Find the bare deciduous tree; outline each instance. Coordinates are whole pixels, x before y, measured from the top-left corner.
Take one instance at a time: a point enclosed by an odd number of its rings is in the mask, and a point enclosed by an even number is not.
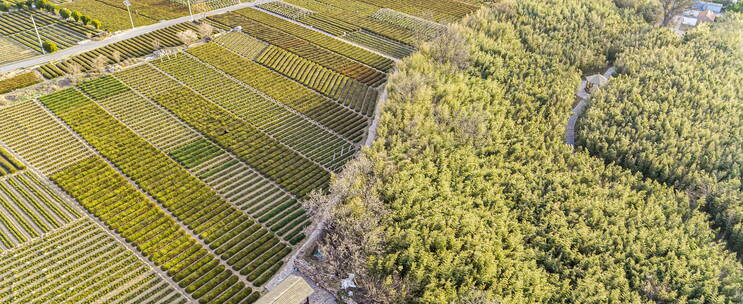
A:
[[[160,50],[162,46],[160,40],[158,39],[153,39],[151,42],[152,47],[154,51]]]
[[[466,38],[461,33],[461,32],[452,27],[457,25],[450,25],[443,33],[442,35],[432,41],[429,53],[430,53],[431,57],[441,63],[450,63],[454,68],[461,69],[466,68],[469,64],[470,52]]]
[[[100,55],[94,59],[92,63],[93,68],[100,73],[101,73],[105,72],[105,68],[108,61],[108,57],[107,59],[104,55]]]
[[[192,43],[197,40],[198,40],[198,36],[194,31],[189,29],[190,30],[187,30],[176,33],[176,35],[181,42],[187,47]]]
[[[661,7],[663,16],[662,21],[662,26],[671,26],[673,20],[675,16],[680,15],[683,11],[691,6],[694,2],[694,0],[660,0]]]
[[[122,54],[120,51],[116,50],[115,50],[111,53],[111,57],[117,64],[121,62],[122,58]]]
[[[214,31],[214,27],[210,24],[205,22],[202,22],[198,27],[199,34],[202,39],[207,39],[211,37]]]
[[[373,162],[363,154],[349,163],[333,184],[328,195],[311,194],[302,204],[313,217],[313,221],[318,223],[317,228],[325,233],[318,242],[317,249],[322,257],[321,261],[296,264],[302,271],[328,290],[338,291],[340,281],[352,273],[356,275],[354,281],[358,287],[354,294],[360,293],[377,303],[401,303],[409,293],[409,285],[397,275],[392,278],[381,278],[371,273],[368,267],[369,256],[381,254],[384,233],[378,229],[381,220],[388,211],[380,199],[377,188],[379,183],[373,172]]]
[[[75,81],[79,77],[82,72],[82,66],[76,62],[70,62],[72,63],[67,63],[67,68],[68,76],[69,76],[71,80]]]

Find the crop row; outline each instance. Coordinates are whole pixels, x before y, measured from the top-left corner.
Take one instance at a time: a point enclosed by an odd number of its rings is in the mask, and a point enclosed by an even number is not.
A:
[[[268,193],[286,194],[277,187],[263,187],[267,184],[273,185],[265,178],[256,173],[244,164],[228,155],[205,138],[193,132],[191,139],[175,148],[168,155],[183,165],[227,200],[244,210],[258,206],[274,206],[273,201]],[[128,90],[98,101],[101,106],[106,109],[121,122],[142,134],[147,138],[148,131],[153,129],[174,130],[184,127],[178,120],[167,115],[165,111],[149,101],[137,95],[128,89]],[[109,76],[105,76],[98,79],[86,82],[80,85],[87,92],[92,88],[117,88],[124,84]],[[132,96],[137,97],[112,107],[109,100],[121,100],[120,96]],[[168,80],[160,81],[142,75],[139,79],[144,79],[148,82],[167,86]],[[162,74],[148,66],[142,66],[134,69],[146,68],[151,69],[147,74]],[[220,160],[230,161],[233,166],[221,168]],[[130,112],[131,108],[141,108],[147,111]],[[238,172],[241,179],[231,174]]]
[[[117,50],[120,55],[120,60],[141,57],[150,54],[156,50],[152,43],[156,40],[160,47],[172,47],[182,45],[182,42],[176,37],[176,33],[190,29],[195,31],[195,26],[187,22],[175,25],[132,38],[121,41],[90,51],[75,56],[63,62],[54,63],[50,63],[40,67],[39,70],[45,78],[50,79],[64,75],[69,72],[71,64],[77,64],[85,71],[93,70],[93,62],[97,57],[102,55],[108,59],[108,63],[115,63],[116,61],[113,55]]]
[[[196,298],[195,290],[210,291],[212,286],[218,283],[216,276],[230,276],[230,272],[219,264],[217,257],[210,253],[180,227],[177,222],[140,192],[122,176],[98,157],[90,158],[55,174],[51,178],[65,191],[71,195],[92,214],[104,221],[109,228],[119,234],[140,251],[150,260],[167,272],[180,287],[184,288]],[[238,303],[251,294],[251,289],[238,282],[238,290],[227,303]],[[202,304],[211,299],[201,298]]]
[[[169,153],[169,155],[185,167],[189,169],[193,168],[223,153],[223,151],[206,139],[203,138],[182,146]]]
[[[10,248],[26,241],[30,238],[35,238],[70,221],[80,215],[69,205],[55,196],[47,196],[51,191],[43,185],[39,183],[37,179],[28,173],[23,173],[0,181],[0,220],[2,228],[0,232],[0,239],[4,248]]]
[[[379,9],[379,7],[374,5],[369,4],[362,1],[338,0],[284,0],[285,2],[317,12],[322,13],[328,13],[339,12],[341,8],[346,11],[350,11],[359,16],[367,16],[371,15]]]
[[[188,128],[147,100],[143,97],[130,90],[127,86],[123,91],[119,90],[115,95],[108,96],[97,100],[99,104],[118,119],[124,122],[135,131],[160,150],[167,151],[198,139],[200,136]],[[101,84],[101,86],[114,86],[123,85],[119,81],[114,79],[110,76],[106,76],[80,85],[84,87],[97,82],[114,84]],[[83,89],[87,92],[93,92],[88,89]]]
[[[292,5],[284,2],[278,1],[273,1],[264,3],[258,5],[258,7],[262,8],[294,20],[302,18],[307,17],[314,14],[314,12],[310,10],[297,6]]]
[[[36,10],[22,10],[4,14],[0,14],[0,35],[4,35],[38,52],[42,52],[30,17],[32,14],[42,40],[47,40],[55,42],[61,48],[68,47],[75,44],[80,41],[88,38],[98,31],[75,23],[65,21]]]
[[[21,10],[12,12],[0,14],[0,35],[3,35],[7,36],[30,30],[33,30],[33,24],[30,18],[33,14],[35,24],[39,28],[43,28],[50,25],[59,24],[63,24],[68,28],[85,36],[95,33],[96,31],[90,28],[73,23],[69,23],[48,14],[35,10]]]
[[[294,244],[303,238],[302,230],[309,223],[309,219],[306,215],[296,219],[296,214],[304,215],[301,205],[289,194],[275,185],[242,162],[225,152],[202,162],[197,166],[190,168],[191,172],[208,185],[223,197],[248,214],[257,219],[273,232]],[[207,150],[214,145],[206,139],[201,139],[196,142],[198,147],[194,152]],[[286,201],[293,202],[287,205]]]
[[[267,47],[266,43],[250,36],[237,32],[230,32],[219,36],[213,40],[214,42],[240,55],[249,59],[253,59],[257,56]]]
[[[161,84],[170,81],[164,74],[160,73],[160,78],[156,77],[158,73],[151,73],[152,67],[148,70],[143,66],[120,73],[116,76],[133,88],[141,91],[226,150],[230,151],[237,155],[240,159],[261,172],[297,195],[302,196],[314,189],[326,187],[329,180],[329,174],[320,167],[281,145],[237,117],[186,88],[182,87],[166,90],[158,89]],[[153,80],[159,84],[154,87],[150,87]]]
[[[226,153],[222,153],[205,161],[197,166],[189,169],[192,173],[219,193],[223,197],[247,213],[257,218],[257,212],[268,212],[280,206],[275,201],[290,198],[291,196],[243,162]],[[143,65],[120,73],[116,76],[130,82],[136,78],[136,83],[148,93],[161,93],[180,85],[157,70],[147,65]],[[287,223],[283,228],[288,232],[280,234],[288,241],[302,239],[301,223]],[[149,120],[166,128],[176,127],[177,122],[171,120],[155,121]],[[118,117],[126,125],[148,119],[141,118],[121,119],[114,111],[113,115]],[[294,211],[302,208],[298,203],[286,208]],[[146,84],[156,84],[156,89],[151,90],[147,88]],[[152,112],[165,111],[160,108],[156,108]],[[197,141],[205,141],[208,139],[202,138]],[[212,142],[206,146],[213,146]],[[280,217],[283,214],[275,214]]]
[[[73,1],[66,1],[61,6],[72,11],[77,11],[84,15],[94,16],[102,22],[102,28],[109,32],[113,32],[131,28],[129,15],[126,9],[122,9],[96,0],[77,0]],[[156,19],[149,18],[138,13],[137,9],[132,9],[131,14],[135,26],[141,26],[156,23]],[[136,6],[140,1],[133,2]]]
[[[6,150],[0,146],[0,177],[7,174],[11,174],[25,169],[25,166]]]
[[[280,48],[273,46],[269,46],[262,54],[254,60],[259,63],[315,90],[332,99],[369,117],[373,115],[377,97],[377,90],[366,86],[354,80]]]
[[[305,24],[336,36],[341,36],[346,33],[355,31],[361,29],[357,25],[349,23],[333,18],[329,18],[325,15],[326,11],[321,11],[316,13],[302,7],[279,1],[273,1],[258,5],[258,7],[265,10]],[[341,10],[341,8],[336,8],[335,10]]]
[[[329,36],[301,26],[275,16],[270,15],[253,8],[246,8],[235,11],[236,13],[255,21],[272,27],[297,37],[301,38],[352,59],[363,63],[382,71],[389,71],[395,63],[391,60],[363,49],[355,47]]]
[[[74,89],[67,89],[41,98],[46,106],[63,120],[103,155],[110,160],[128,177],[169,211],[208,245],[217,247],[216,240],[229,231],[241,232],[242,222],[249,226],[254,225],[254,221],[242,213],[237,211],[232,205],[222,199],[212,190],[163,153],[159,151],[107,113],[95,103]],[[273,235],[269,235],[265,242],[273,242],[271,246],[262,247],[258,244],[241,243],[233,253],[224,256],[236,271],[241,271],[270,260],[276,252],[271,247],[286,247]],[[214,296],[210,293],[200,294],[197,289],[193,296],[198,298]],[[226,280],[229,275],[218,275]]]
[[[79,86],[84,92],[92,98],[98,100],[104,99],[115,95],[120,94],[129,90],[124,84],[114,79],[110,76],[103,77],[81,83]]]
[[[33,85],[42,81],[36,72],[30,71],[32,72],[21,73],[9,78],[0,81],[0,94],[2,94]],[[4,50],[0,49],[0,54]],[[0,59],[0,63],[3,63],[2,59]],[[0,40],[0,45],[2,42]]]
[[[224,198],[247,212],[248,207],[256,210],[263,206],[275,206],[274,202],[278,195],[288,195],[245,164],[236,159],[219,149],[219,154],[212,154],[214,145],[205,138],[195,133],[192,143],[197,143],[196,149],[191,149],[191,144],[185,143],[170,153],[171,157],[182,164],[201,180],[208,184]],[[100,105],[105,108],[123,123],[137,131],[151,129],[155,126],[167,130],[176,129],[184,127],[175,119],[165,114],[164,110],[141,97],[137,97],[136,104],[130,103],[114,108],[103,102],[99,101]],[[133,107],[148,108],[144,115],[121,115],[129,109],[126,105]],[[151,83],[167,84],[169,79],[161,81],[142,75],[137,77]],[[173,154],[185,156],[194,155],[198,157],[192,157],[197,163],[181,160]],[[162,73],[148,66],[142,66],[136,69],[148,68],[148,75],[157,75]],[[109,100],[117,96],[135,94],[130,91],[106,98]],[[208,151],[209,159],[202,159],[200,151]],[[109,77],[102,77],[95,81],[116,81]],[[296,209],[302,207],[298,205],[292,207]],[[184,154],[174,151],[189,152]],[[192,168],[188,167],[192,165],[197,165]]]
[[[22,60],[34,56],[39,54],[31,49],[19,44],[15,41],[7,37],[0,37],[0,54],[4,54],[0,58],[0,64]],[[4,94],[7,89],[6,87],[0,87],[0,94]]]
[[[445,30],[445,26],[434,22],[419,18],[414,17],[400,12],[384,8],[386,9],[381,9],[370,16],[370,17],[383,22],[396,25],[409,30],[425,39],[431,39],[441,34]]]
[[[61,24],[55,24],[39,29],[39,35],[42,41],[51,41],[55,43],[59,49],[76,45],[80,41],[87,39],[87,36],[72,30]],[[39,44],[38,38],[35,32],[31,30],[29,30],[9,36],[8,37],[29,48],[30,48],[40,53],[44,52]]]
[[[233,77],[254,88],[259,90],[274,99],[309,117],[328,128],[344,136],[353,142],[359,142],[363,139],[368,122],[368,118],[324,97],[318,93],[308,88],[256,63],[229,52],[215,44],[206,44],[201,46],[189,49],[188,52],[203,61],[225,72]]]
[[[413,49],[410,45],[414,45],[416,41],[416,32],[398,24],[375,18],[373,14],[369,15],[355,11],[347,9],[345,5],[341,6],[333,6],[320,1],[315,1],[311,4],[304,0],[288,0],[286,1],[299,6],[309,4],[314,7],[321,6],[326,7],[314,14],[292,19],[336,36],[341,37],[347,40],[345,36],[361,31],[365,31],[385,38],[383,39],[377,39],[374,44],[369,44],[369,41],[363,40],[348,40],[361,45],[377,50],[394,57],[401,58],[399,53],[391,53],[387,50],[404,48]],[[266,4],[259,5],[259,7],[278,14],[283,14],[275,9],[282,7],[281,4],[288,5],[281,2],[270,2]]]
[[[46,113],[44,109],[35,102],[25,102],[0,109],[0,138],[12,150],[16,152],[24,159],[44,173],[52,173],[80,160],[92,154],[82,143],[73,137],[71,133]]]
[[[387,8],[428,20],[441,23],[446,23],[458,21],[466,15],[477,10],[480,7],[455,0],[441,0],[437,1],[419,0],[348,0],[349,2],[360,1],[377,6],[381,8]]]
[[[335,71],[357,80],[367,85],[374,86],[378,86],[385,82],[387,75],[383,72],[339,54],[325,48],[321,45],[315,44],[304,39],[284,32],[280,30],[238,14],[234,13],[228,13],[209,17],[209,19],[216,23],[222,23],[230,27],[241,26],[243,32],[268,43],[275,45]]]
[[[186,299],[169,286],[131,252],[118,243],[90,220],[84,219],[62,228],[13,251],[12,254],[0,255],[0,297],[0,302],[7,303],[88,303],[107,298],[107,303],[142,303],[133,301],[138,298],[153,303],[185,303]],[[153,293],[152,286],[157,286],[158,290]],[[149,293],[148,297],[142,296]]]
[[[336,153],[341,150],[352,149],[352,146],[341,138],[327,131],[248,88],[220,73],[213,68],[189,57],[181,56],[156,64],[159,68],[172,75],[207,98],[231,112],[258,129],[272,136],[280,142],[298,151],[307,157],[330,169],[345,161],[337,157]]]
[[[343,36],[345,40],[373,49],[381,53],[400,59],[404,58],[411,54],[415,51],[415,48],[408,45],[363,29]]]

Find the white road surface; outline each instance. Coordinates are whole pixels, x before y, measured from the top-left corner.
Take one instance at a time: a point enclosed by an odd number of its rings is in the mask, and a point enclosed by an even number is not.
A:
[[[10,72],[18,69],[32,67],[45,64],[49,62],[56,61],[81,53],[93,50],[107,45],[138,36],[157,30],[181,23],[191,21],[192,16],[185,16],[175,19],[169,20],[154,24],[135,28],[131,30],[126,30],[106,39],[99,41],[91,41],[87,43],[71,47],[52,53],[10,63],[0,66],[0,74]],[[254,6],[263,3],[268,2],[268,0],[259,0],[257,1],[243,3],[224,8],[211,11],[193,16],[194,21],[195,20],[214,15],[222,14],[228,12]]]

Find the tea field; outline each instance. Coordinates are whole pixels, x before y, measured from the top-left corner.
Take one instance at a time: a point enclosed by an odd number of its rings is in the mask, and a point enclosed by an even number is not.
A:
[[[383,51],[372,51],[347,42],[401,47],[390,52],[402,58],[415,49],[401,41],[410,36],[383,37],[369,28],[358,28],[340,39],[264,11],[269,10],[300,20],[310,15],[342,27],[344,19],[307,4],[308,8],[270,2],[260,8],[246,8],[206,19],[219,31],[213,38],[176,52],[122,66],[112,73],[99,74],[37,98],[0,107],[0,302],[213,303],[252,303],[259,298],[265,287],[306,238],[312,219],[301,203],[312,191],[324,191],[366,140],[383,89],[395,61]],[[65,78],[78,65],[83,73],[99,72],[94,63],[102,55],[109,64],[149,56],[159,49],[183,47],[179,32],[198,31],[197,24],[181,23],[41,66],[36,70],[48,80]],[[375,4],[352,1],[359,11],[344,7],[345,15],[355,11],[362,19],[375,18],[404,29],[423,28],[431,39],[443,26],[411,17],[397,18],[398,11]],[[136,14],[150,18],[171,18],[179,15],[166,8],[183,3],[141,0]],[[105,5],[104,13],[121,6],[117,3],[101,0],[83,0],[62,4],[93,9]],[[433,14],[442,21],[454,16]],[[239,25],[243,30],[229,31]]]

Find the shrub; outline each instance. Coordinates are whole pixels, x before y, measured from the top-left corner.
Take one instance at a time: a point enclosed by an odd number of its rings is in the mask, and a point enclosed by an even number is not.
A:
[[[70,18],[72,14],[70,10],[66,8],[63,8],[59,10],[59,14],[62,18],[66,20],[66,19]]]
[[[90,23],[94,28],[99,29],[101,28],[102,24],[102,22],[96,19],[92,19],[90,22]]]
[[[77,22],[78,20],[79,22],[82,15],[81,13],[77,11],[73,11],[71,15],[73,19]]]
[[[56,43],[48,40],[45,40],[42,44],[43,49],[48,53],[53,53],[57,51],[58,49],[58,47]]]
[[[14,90],[32,85],[40,82],[39,77],[33,72],[29,72],[27,73],[21,74],[11,78],[4,80],[0,81],[0,95]]]
[[[12,6],[12,4],[6,1],[2,1],[1,3],[0,1],[0,11],[6,12],[9,11]]]
[[[91,18],[86,15],[82,15],[80,16],[80,20],[84,25],[88,25],[91,20]]]

